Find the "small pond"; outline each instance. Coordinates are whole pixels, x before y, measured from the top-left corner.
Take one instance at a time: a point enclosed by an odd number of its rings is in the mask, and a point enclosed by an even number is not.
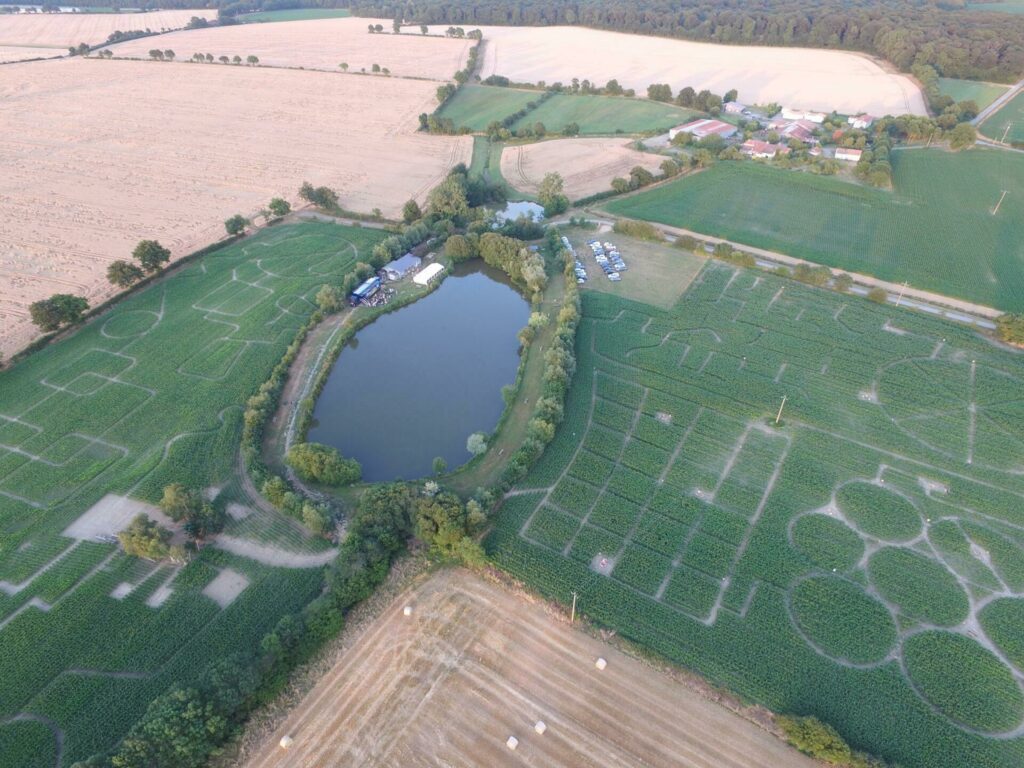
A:
[[[434,457],[441,456],[452,470],[470,459],[465,440],[474,432],[492,432],[504,408],[501,388],[514,383],[519,362],[517,333],[528,321],[530,305],[499,271],[477,262],[461,265],[436,291],[413,304],[381,317],[357,333],[339,357],[316,404],[308,440],[332,446],[362,464],[364,481],[375,482],[431,476]]]

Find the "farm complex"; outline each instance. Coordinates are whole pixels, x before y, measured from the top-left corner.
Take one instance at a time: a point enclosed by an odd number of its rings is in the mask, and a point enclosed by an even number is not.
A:
[[[690,768],[1008,768],[1024,765],[1024,125],[1024,17],[990,4],[699,1],[355,4],[213,0],[204,10],[0,6],[0,745],[0,768],[280,768],[296,766],[686,766]]]

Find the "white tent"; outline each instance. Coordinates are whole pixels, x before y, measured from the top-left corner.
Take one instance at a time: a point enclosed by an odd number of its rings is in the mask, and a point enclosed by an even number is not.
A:
[[[429,265],[417,274],[415,275],[413,279],[415,283],[425,286],[429,284],[431,280],[444,270],[444,266],[436,262]]]

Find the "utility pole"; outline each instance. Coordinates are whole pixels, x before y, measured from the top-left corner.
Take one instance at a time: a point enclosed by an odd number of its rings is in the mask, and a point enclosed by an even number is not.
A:
[[[778,425],[782,415],[783,409],[787,399],[785,394],[780,405],[775,422],[775,425]]]
[[[896,307],[899,307],[905,292],[908,286],[908,281],[905,281],[902,286],[895,304]]]
[[[572,603],[571,618],[570,623],[572,624],[574,623],[578,593],[574,590],[572,593]]]

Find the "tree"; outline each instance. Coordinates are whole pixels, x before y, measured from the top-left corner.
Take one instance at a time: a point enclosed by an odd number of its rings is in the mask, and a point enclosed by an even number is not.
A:
[[[648,98],[653,101],[668,102],[672,101],[672,90],[670,85],[666,84],[651,84],[647,89]]]
[[[612,190],[619,194],[629,191],[630,187],[627,179],[620,177],[616,177],[611,180]]]
[[[160,509],[170,518],[177,523],[185,519],[202,505],[204,501],[200,493],[179,482],[175,482],[165,486],[162,497],[159,503]]]
[[[171,532],[150,519],[144,514],[140,514],[131,521],[128,527],[117,535],[122,547],[127,555],[154,560],[160,560],[166,558],[170,553],[169,542],[171,538]]]
[[[268,207],[270,213],[276,218],[280,218],[290,213],[291,207],[289,202],[279,197],[275,197],[269,202]]]
[[[564,180],[558,172],[550,172],[544,176],[538,190],[538,200],[544,208],[544,215],[549,218],[563,212],[569,208],[569,199],[564,193]]]
[[[187,536],[197,543],[223,531],[226,519],[224,511],[204,501],[190,512],[183,527]]]
[[[562,136],[577,136],[580,132],[580,127],[577,122],[572,122],[567,124],[563,127],[562,132]]]
[[[109,282],[119,287],[127,287],[142,279],[144,274],[141,268],[131,262],[124,260],[116,260],[109,265],[107,271],[107,278]]]
[[[883,288],[877,287],[873,287],[867,294],[867,299],[876,303],[883,304],[887,302],[888,294]]]
[[[241,235],[250,223],[250,220],[240,214],[236,214],[225,221],[224,224],[227,234],[233,236]]]
[[[436,92],[436,96],[439,103],[443,103],[454,94],[456,90],[455,86],[450,83],[447,83],[437,87]]]
[[[304,525],[314,533],[320,535],[325,535],[331,528],[332,518],[328,510],[321,506],[307,501],[302,504],[301,518]]]
[[[403,205],[403,220],[405,224],[410,224],[422,218],[423,214],[419,205],[415,199],[410,199]]]
[[[88,302],[85,298],[69,294],[55,294],[47,299],[37,301],[28,306],[32,322],[44,332],[54,331],[64,325],[76,323],[81,320],[84,313],[88,308]]]
[[[457,175],[450,175],[429,193],[427,204],[428,210],[433,214],[441,218],[457,221],[467,216],[469,212],[469,207],[463,178]]]
[[[779,716],[776,721],[791,744],[804,753],[836,765],[846,765],[853,757],[852,750],[835,729],[814,717]]]
[[[723,97],[723,102],[736,102],[738,98],[738,91],[735,89],[731,89],[727,91]]]
[[[335,191],[326,186],[314,187],[308,182],[303,182],[298,195],[315,206],[329,210],[338,208],[338,197]]]
[[[361,466],[356,460],[342,457],[340,453],[332,447],[315,443],[298,443],[289,450],[285,458],[285,463],[293,469],[304,480],[337,487],[350,485],[361,480]]]
[[[238,65],[242,62],[241,56],[237,55],[233,55],[232,60],[233,64]]]
[[[170,260],[170,251],[155,240],[141,240],[133,250],[132,256],[148,274],[158,271],[162,265]]]
[[[435,475],[442,475],[447,469],[447,462],[442,456],[436,456],[432,463],[432,469]]]
[[[429,31],[429,27],[426,25],[420,25],[419,29],[420,29],[422,35],[427,35]]]
[[[402,23],[400,19],[396,18],[393,22],[392,26],[394,34],[400,34]]]
[[[343,71],[347,71],[349,67],[348,63],[344,62],[343,62],[339,64],[339,66]]]
[[[175,57],[175,53],[172,49],[168,49],[164,51],[164,59],[166,60],[173,61]]]
[[[371,67],[371,71],[374,73],[378,73],[382,70],[381,69],[380,65],[376,63],[373,63]]]
[[[706,168],[713,164],[714,160],[714,155],[707,149],[702,148],[695,151],[692,158],[692,162],[695,167],[702,168]]]
[[[379,33],[383,32],[383,25],[381,24],[378,24],[374,25],[374,32]]]
[[[678,174],[680,170],[679,165],[674,160],[666,159],[660,164],[660,168],[663,174],[666,178],[672,177]]]
[[[206,53],[204,58],[206,62],[207,63],[211,63],[214,61],[214,57],[212,53]]]
[[[996,321],[997,329],[997,337],[1001,340],[1008,343],[1018,345],[1024,345],[1024,314],[1008,314],[1010,313],[999,316]]]
[[[853,279],[848,273],[841,273],[834,277],[833,283],[835,290],[844,293],[848,292],[853,284]]]
[[[156,49],[152,49],[148,52],[150,57],[155,60],[163,60],[164,54],[162,50]]]
[[[487,439],[486,434],[479,432],[470,435],[467,440],[467,451],[476,456],[483,454],[487,451]]]
[[[229,57],[225,55],[222,55],[218,57],[218,59],[222,64],[228,64],[230,61]]]
[[[370,34],[374,34],[376,30],[374,25],[371,23],[372,24],[368,24],[368,33]]]
[[[321,311],[328,313],[332,313],[338,311],[344,306],[344,292],[337,286],[325,284],[321,287],[315,297],[316,304]]]
[[[259,60],[257,56],[251,54],[246,57],[246,61],[250,66],[254,66],[258,64]]]
[[[977,135],[975,127],[966,121],[955,126],[950,133],[950,147],[953,149],[963,149],[974,145],[977,139]]]
[[[449,237],[445,244],[445,250],[446,254],[454,264],[470,260],[477,257],[478,253],[475,244],[471,238],[460,234],[456,234]]]

